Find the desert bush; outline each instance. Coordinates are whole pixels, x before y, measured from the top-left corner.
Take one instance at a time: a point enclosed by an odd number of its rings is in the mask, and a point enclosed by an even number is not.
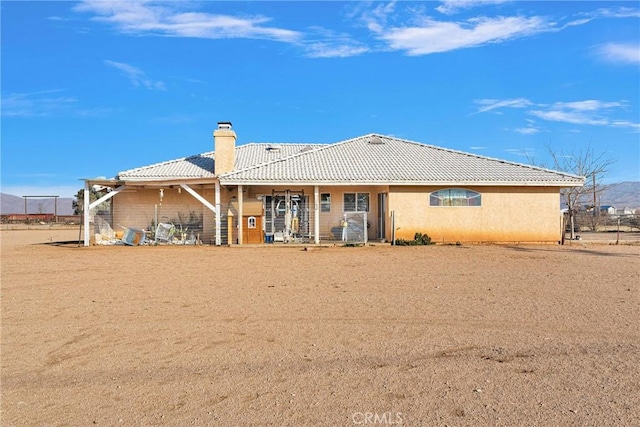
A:
[[[429,245],[433,244],[430,237],[425,233],[416,232],[413,240],[397,239],[396,238],[395,245],[402,246],[412,246]]]

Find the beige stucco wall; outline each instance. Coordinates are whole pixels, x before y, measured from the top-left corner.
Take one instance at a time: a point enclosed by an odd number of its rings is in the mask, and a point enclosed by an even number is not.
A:
[[[112,208],[113,222],[112,227],[116,230],[123,229],[120,227],[135,228],[149,230],[154,221],[156,206],[158,222],[172,222],[178,227],[181,222],[188,222],[190,217],[197,217],[202,218],[203,230],[199,230],[201,240],[207,243],[215,238],[215,214],[185,190],[181,188],[180,193],[176,188],[164,188],[162,202],[159,196],[159,188],[147,189],[137,189],[131,188],[119,193],[113,197]],[[212,204],[214,204],[214,188],[200,188],[195,191],[202,196]],[[225,193],[226,199],[223,206],[227,206],[229,196]]]
[[[344,201],[344,193],[369,193],[369,203],[368,222],[370,226],[368,230],[368,239],[374,239],[377,235],[377,197],[378,193],[387,191],[387,186],[320,186],[319,191],[320,194],[329,193],[331,197],[330,212],[320,212],[320,233],[321,240],[326,240],[339,239],[341,235],[341,222],[344,212],[343,199]],[[283,191],[288,189],[294,191],[304,191],[304,195],[309,195],[309,228],[312,234],[314,229],[314,209],[315,203],[313,186],[288,186],[284,187],[280,186],[248,186],[244,197],[255,198],[262,195],[271,195],[273,190],[278,191]]]
[[[558,187],[499,187],[463,187],[481,193],[482,197],[482,207],[433,207],[429,205],[429,196],[431,192],[450,187],[391,187],[389,194],[389,210],[395,211],[396,238],[413,239],[416,232],[426,233],[436,242],[557,242],[561,235],[560,197]]]
[[[378,193],[388,193],[388,207],[385,219],[387,240],[391,240],[391,211],[395,211],[396,238],[412,239],[416,232],[426,233],[436,242],[558,242],[561,234],[561,226],[559,188],[552,187],[464,187],[482,194],[482,207],[429,207],[429,196],[431,192],[451,187],[321,186],[319,193],[331,193],[331,212],[320,212],[320,240],[339,238],[341,221],[344,212],[343,199],[344,193],[369,193],[368,238],[373,241],[378,235]],[[185,190],[167,187],[161,203],[158,188],[144,189],[128,189],[114,196],[112,211],[113,216],[112,225],[115,230],[125,227],[149,230],[154,220],[156,205],[158,210],[158,221],[177,224],[191,215],[201,216],[203,223],[200,238],[205,244],[215,240],[215,214]],[[288,189],[295,191],[303,190],[309,197],[309,230],[313,235],[314,225],[314,186],[285,187],[269,186],[245,186],[244,200],[255,199],[259,196],[272,194],[272,190],[281,191]],[[224,245],[227,235],[227,211],[231,198],[238,195],[235,186],[221,189],[221,232]],[[212,204],[216,203],[213,185],[192,187]],[[237,236],[234,223],[234,241]]]
[[[236,134],[233,130],[227,129],[218,129],[213,132],[214,140],[215,162],[215,174],[220,175],[234,170],[235,164],[235,154]]]

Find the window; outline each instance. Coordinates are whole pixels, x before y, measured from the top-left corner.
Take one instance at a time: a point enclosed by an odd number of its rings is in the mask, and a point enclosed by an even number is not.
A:
[[[251,229],[256,228],[256,217],[252,216],[249,216],[247,220],[247,227]]]
[[[344,193],[343,203],[345,212],[369,212],[369,193]]]
[[[471,190],[452,188],[454,189],[447,189],[441,190],[431,193],[430,198],[430,206],[481,206],[481,194]]]
[[[331,197],[330,193],[322,193],[320,196],[320,208],[321,212],[330,212],[331,201]]]

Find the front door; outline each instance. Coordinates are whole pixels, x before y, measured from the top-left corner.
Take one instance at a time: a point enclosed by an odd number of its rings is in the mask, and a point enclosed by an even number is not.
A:
[[[243,220],[243,243],[250,244],[259,244],[263,243],[263,237],[262,216],[245,216]]]

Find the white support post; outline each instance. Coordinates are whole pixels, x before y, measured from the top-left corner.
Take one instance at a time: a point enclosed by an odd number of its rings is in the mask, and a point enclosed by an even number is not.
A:
[[[88,181],[85,181],[84,198],[83,202],[84,246],[89,246],[90,234],[90,210],[96,207],[107,200],[113,197],[121,191],[127,188],[127,187],[123,185],[115,188],[110,192],[106,194],[92,203],[90,203],[90,194],[89,185]]]
[[[238,185],[237,192],[238,190],[238,237],[237,237],[239,246],[243,244],[243,185]]]
[[[108,200],[123,190],[127,188],[125,185],[117,187],[115,189],[110,192],[106,194],[89,205],[89,209],[92,209],[96,207],[107,200]]]
[[[203,204],[207,208],[215,213],[216,229],[216,245],[220,246],[220,218],[219,209],[220,205],[219,201],[220,191],[219,182],[216,182],[215,206],[194,190],[186,184],[180,184],[180,187],[186,191]]]
[[[88,248],[90,241],[90,214],[89,216],[90,207],[89,209],[90,204],[89,183],[85,180],[84,190],[83,209],[83,215],[84,237],[84,246]]]
[[[220,208],[221,204],[220,195],[220,182],[216,179],[215,186],[215,225],[216,229],[215,234],[215,242],[216,246],[221,246],[221,219]]]
[[[199,201],[206,207],[211,210],[211,211],[216,212],[216,207],[199,194],[194,190],[187,185],[185,184],[180,184],[180,187],[184,189],[195,198]]]
[[[319,245],[320,241],[320,203],[319,186],[315,185],[314,188],[314,243]]]

